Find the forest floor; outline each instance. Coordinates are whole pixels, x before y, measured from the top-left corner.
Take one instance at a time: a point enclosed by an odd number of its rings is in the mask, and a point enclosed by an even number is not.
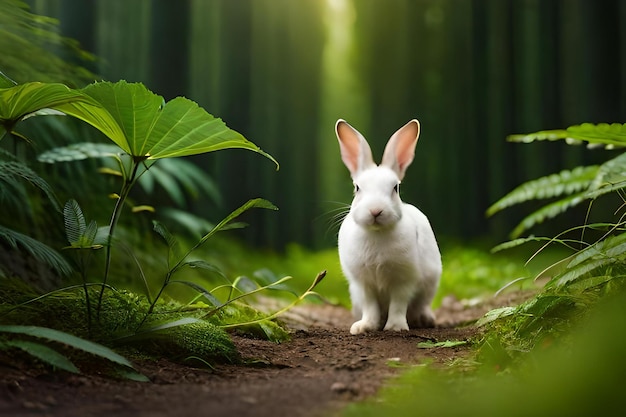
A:
[[[418,349],[417,343],[469,340],[480,331],[471,323],[493,307],[517,304],[526,296],[522,293],[508,293],[470,306],[448,297],[437,311],[437,328],[419,329],[406,332],[375,332],[353,337],[348,331],[353,318],[346,309],[332,305],[304,304],[289,311],[283,319],[292,331],[291,340],[280,344],[237,336],[232,337],[244,360],[242,364],[219,365],[212,369],[193,368],[164,360],[135,362],[137,369],[149,378],[151,382],[119,380],[93,374],[77,375],[0,362],[0,416],[53,416],[76,417],[101,416],[132,417],[143,416],[158,417],[206,415],[256,416],[312,416],[335,415],[349,403],[362,400],[374,395],[384,382],[408,366],[427,363],[442,365],[469,354],[469,345],[446,348]]]

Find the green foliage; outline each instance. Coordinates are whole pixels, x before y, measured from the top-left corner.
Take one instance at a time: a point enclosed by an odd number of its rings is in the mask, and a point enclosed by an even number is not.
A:
[[[16,124],[20,121],[33,115],[61,114],[58,112],[51,112],[47,109],[53,109],[74,103],[72,108],[81,109],[85,111],[91,107],[97,106],[97,104],[79,92],[70,88],[63,84],[53,83],[30,82],[0,89],[0,139],[7,132],[20,136],[18,133],[13,130]]]
[[[443,297],[451,294],[460,299],[469,299],[483,297],[492,294],[500,289],[513,279],[532,277],[532,269],[522,266],[518,256],[494,255],[476,245],[469,247],[453,243],[443,243],[441,247],[442,257],[444,267],[438,292],[433,305],[438,305]],[[527,288],[530,280],[520,281],[520,287]],[[538,259],[536,263],[543,265],[543,261]],[[537,270],[538,266],[531,265]]]
[[[160,235],[168,246],[167,269],[163,282],[155,298],[151,301],[151,305],[146,314],[146,318],[151,314],[155,306],[161,295],[168,285],[174,282],[182,283],[195,289],[216,307],[215,299],[210,292],[206,290],[197,284],[186,281],[173,281],[172,278],[179,270],[185,267],[199,268],[213,272],[217,272],[222,276],[224,276],[218,268],[204,261],[193,260],[189,260],[190,255],[203,245],[214,235],[219,231],[226,230],[233,228],[233,220],[249,209],[254,208],[277,209],[274,205],[267,201],[262,199],[255,199],[249,201],[231,213],[203,236],[186,252],[181,251],[177,240],[162,223],[154,222],[154,228],[155,232]],[[148,287],[146,292],[150,294]]]
[[[281,327],[256,310],[236,300],[282,284],[281,280],[248,291],[238,289],[237,281],[231,285],[231,296],[223,303],[202,285],[184,279],[172,280],[173,276],[183,268],[199,269],[227,277],[213,264],[188,257],[219,231],[242,227],[235,219],[250,208],[277,209],[273,204],[261,199],[250,200],[210,229],[188,250],[181,249],[175,237],[161,223],[155,223],[155,230],[168,244],[167,270],[157,294],[153,298],[139,261],[135,258],[146,288],[146,297],[116,291],[104,298],[111,262],[111,247],[119,241],[113,238],[115,229],[131,189],[150,171],[154,173],[152,181],[143,181],[144,188],[150,192],[157,182],[180,204],[184,203],[180,188],[205,191],[217,201],[219,194],[200,170],[188,163],[164,159],[232,148],[248,149],[275,160],[193,102],[180,97],[167,102],[140,84],[96,82],[81,90],[73,90],[61,84],[30,83],[21,85],[6,83],[7,87],[0,90],[0,122],[7,133],[25,138],[13,129],[16,124],[33,115],[66,114],[90,124],[116,144],[77,144],[66,147],[57,147],[40,155],[40,160],[47,162],[72,161],[88,158],[111,158],[118,167],[102,169],[107,173],[120,176],[122,184],[108,227],[98,228],[96,221],[87,221],[77,201],[70,199],[63,209],[66,236],[71,249],[78,249],[76,257],[82,279],[82,298],[79,285],[68,292],[57,292],[27,300],[7,309],[6,316],[17,322],[45,322],[52,319],[54,327],[65,329],[108,343],[140,344],[143,349],[148,345],[159,348],[151,351],[182,359],[193,357],[206,363],[215,360],[236,360],[236,352],[228,336],[221,328],[236,328],[274,340],[282,340],[288,336]],[[194,302],[184,305],[163,302],[162,293],[172,283],[182,284],[194,290],[209,304]],[[89,251],[105,247],[105,264],[103,280],[95,286],[88,282]],[[35,346],[29,341],[17,343],[20,348],[68,370],[72,369],[70,365],[44,347]],[[8,231],[1,235],[12,243],[25,242],[31,247],[39,248],[24,237]],[[92,300],[95,296],[98,301],[96,305],[97,321],[92,322]],[[28,308],[31,313],[16,316],[15,311]],[[34,175],[28,178],[33,182],[39,178]],[[154,165],[157,160],[164,160],[162,165]],[[301,297],[298,301],[311,293],[312,288]]]
[[[186,156],[226,149],[238,148],[251,150],[261,154],[276,162],[271,156],[246,139],[240,134],[226,127],[222,120],[212,116],[194,102],[182,97],[178,97],[166,103],[163,98],[151,92],[143,84],[120,81],[116,83],[104,82],[90,84],[80,91],[98,103],[98,108],[85,108],[74,103],[53,107],[56,109],[87,122],[103,133],[129,155],[140,160]]]
[[[70,244],[70,248],[78,248],[82,249],[86,248],[97,249],[101,248],[106,242],[106,228],[98,228],[97,223],[92,220],[87,224],[82,210],[76,201],[72,199],[67,201],[63,209],[64,218],[64,222],[67,239]]]
[[[152,194],[156,186],[160,186],[167,194],[173,202],[180,207],[185,207],[186,203],[186,195],[195,198],[201,195],[208,197],[219,207],[222,202],[220,193],[214,180],[203,170],[191,162],[182,158],[173,158],[169,159],[161,159],[158,164],[152,164],[149,168],[149,175],[142,175],[137,184],[148,194]]]
[[[47,264],[60,274],[67,276],[72,272],[72,268],[68,263],[58,252],[41,242],[35,239],[8,228],[0,225],[0,239],[8,243],[11,248],[25,250],[37,260]]]
[[[522,352],[530,351],[547,339],[562,335],[581,316],[606,295],[622,289],[626,275],[626,236],[622,217],[616,222],[607,222],[575,226],[554,237],[548,238],[522,238],[499,245],[496,249],[512,248],[524,243],[535,241],[545,241],[538,254],[554,243],[571,249],[569,254],[540,273],[551,277],[542,291],[532,299],[515,308],[509,307],[490,312],[479,323],[487,325],[490,335],[483,344],[483,349],[500,351],[507,365]],[[497,202],[489,209],[488,214],[492,214],[511,205],[537,198],[562,197],[526,217],[514,231],[512,236],[518,236],[524,231],[546,218],[552,217],[581,202],[610,193],[623,194],[626,168],[626,152],[598,166],[577,168],[524,184]],[[513,140],[527,142],[538,140],[574,139],[587,141],[592,145],[626,145],[624,124],[600,125],[583,124],[560,131],[546,131],[524,136],[513,136]],[[584,241],[585,233],[591,230],[603,232],[600,237],[589,243]],[[566,236],[580,231],[581,239],[571,239]]]
[[[53,191],[51,186],[42,178],[25,164],[18,161],[7,153],[0,152],[0,200],[4,203],[8,201],[26,211],[31,207],[26,206],[25,208],[23,202],[26,197],[26,190],[24,190],[23,183],[25,182],[37,188],[42,191],[55,210],[60,210],[59,204]]]
[[[487,211],[487,215],[491,216],[500,211],[513,205],[533,200],[561,198],[548,204],[527,216],[520,223],[511,233],[511,238],[516,238],[534,226],[554,217],[583,202],[595,199],[603,195],[621,191],[626,185],[626,153],[622,153],[617,156],[598,166],[577,167],[524,183],[493,204]],[[508,139],[519,142],[530,143],[539,140],[554,140],[563,139],[572,144],[578,141],[587,141],[590,146],[601,145],[622,146],[626,145],[626,126],[621,124],[584,124],[571,127],[565,130],[543,131],[527,135],[513,135]]]
[[[17,84],[17,83],[8,77],[3,73],[0,70],[0,88],[6,88],[11,87]]]
[[[59,205],[51,186],[42,178],[26,165],[5,152],[0,152],[0,200],[6,208],[13,206],[19,217],[32,222],[34,216],[31,205],[27,204],[28,191],[24,186],[25,182],[43,192],[55,211],[59,211]],[[49,265],[56,273],[66,276],[70,274],[73,268],[53,249],[47,245],[25,234],[4,226],[0,224],[0,239],[14,249],[26,251],[38,261]]]
[[[78,368],[65,356],[59,353],[55,350],[41,343],[27,340],[13,339],[7,338],[7,334],[13,334],[46,340],[59,343],[70,347],[105,359],[121,366],[133,369],[133,365],[125,358],[112,350],[102,345],[80,338],[68,333],[49,328],[34,326],[8,325],[0,325],[0,335],[4,334],[4,337],[0,336],[0,349],[14,348],[18,348],[39,359],[53,366],[69,372],[78,373]]]
[[[621,147],[626,145],[626,124],[614,123],[610,124],[604,123],[597,124],[587,123],[582,123],[584,124],[571,126],[566,129],[541,131],[529,134],[521,135],[512,135],[507,138],[513,142],[531,143],[531,142],[547,140],[551,141],[558,140],[565,140],[571,144],[577,144],[577,141],[584,141],[590,144],[612,145]]]
[[[196,306],[192,308],[174,301],[159,301],[150,319],[144,322],[147,312],[151,305],[146,297],[126,291],[111,290],[103,300],[101,320],[95,323],[91,332],[88,328],[84,313],[87,308],[86,299],[80,287],[58,290],[43,297],[31,298],[27,289],[5,287],[4,292],[0,294],[0,322],[4,323],[8,322],[22,324],[33,323],[66,332],[70,332],[80,337],[89,337],[102,344],[119,347],[131,353],[136,352],[142,355],[164,356],[183,361],[190,357],[197,357],[209,363],[237,360],[238,354],[228,335],[221,328],[221,323],[217,317],[210,320],[201,319],[209,307]],[[91,299],[97,296],[97,288],[92,285],[89,290]]]
[[[60,81],[72,84],[94,79],[94,74],[84,68],[63,60],[59,55],[78,59],[81,63],[85,64],[94,60],[94,56],[81,49],[76,41],[60,35],[59,24],[58,20],[48,17],[30,13],[28,5],[20,0],[3,0],[0,4],[0,49],[3,53],[0,57],[0,68],[19,82],[35,81]]]
[[[119,147],[113,144],[105,143],[97,143],[83,142],[61,147],[56,147],[40,154],[37,158],[39,162],[48,163],[68,162],[82,160],[89,158],[104,158],[113,157],[121,153]]]

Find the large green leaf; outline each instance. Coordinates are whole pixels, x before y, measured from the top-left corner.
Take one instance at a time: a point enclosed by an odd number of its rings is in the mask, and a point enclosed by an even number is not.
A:
[[[68,114],[92,124],[109,137],[119,136],[120,128],[103,107],[90,97],[77,90],[72,89],[63,84],[32,82],[0,89],[0,139],[6,131],[11,131],[17,122],[33,115],[57,115],[61,113]]]
[[[162,97],[151,92],[143,84],[120,81],[115,83],[105,82],[91,84],[81,91],[100,104],[102,108],[95,111],[92,107],[86,110],[74,103],[58,107],[58,109],[81,119],[100,130],[126,152],[136,158],[154,159],[185,156],[231,148],[247,149],[259,153],[276,162],[271,156],[237,132],[228,128],[221,119],[212,116],[194,102],[180,96],[166,103]]]
[[[5,126],[14,124],[25,117],[38,111],[47,108],[54,108],[75,101],[92,102],[81,93],[62,84],[54,83],[49,83],[31,82],[7,88],[0,88],[0,124]]]

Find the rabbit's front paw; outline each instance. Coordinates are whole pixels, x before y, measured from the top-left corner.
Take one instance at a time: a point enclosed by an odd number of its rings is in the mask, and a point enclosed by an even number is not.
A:
[[[406,319],[403,315],[399,317],[389,317],[386,324],[384,328],[384,330],[398,331],[408,331],[409,327]]]
[[[363,320],[359,320],[352,324],[351,329],[350,327],[350,332],[352,335],[356,335],[364,333],[370,331],[377,330],[378,328],[378,323]]]

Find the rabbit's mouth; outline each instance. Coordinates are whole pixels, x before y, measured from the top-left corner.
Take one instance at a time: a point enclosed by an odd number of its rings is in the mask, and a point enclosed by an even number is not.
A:
[[[374,231],[388,229],[394,225],[399,220],[399,216],[395,212],[389,208],[371,208],[367,209],[361,208],[353,212],[354,219],[357,224],[366,229]]]
[[[385,216],[381,215],[376,216],[372,215],[368,220],[367,225],[366,223],[367,228],[371,230],[376,231],[388,228],[393,222],[389,220],[389,216]]]

